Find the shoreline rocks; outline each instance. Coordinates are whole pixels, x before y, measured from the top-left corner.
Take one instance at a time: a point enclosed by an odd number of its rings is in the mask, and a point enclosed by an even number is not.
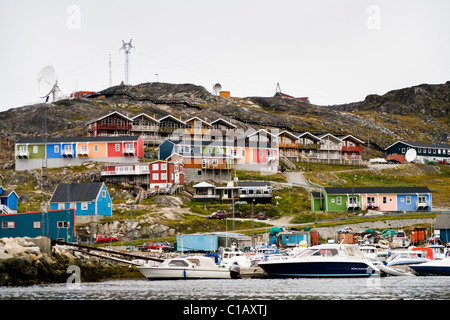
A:
[[[72,272],[67,272],[69,266],[78,266],[80,271],[79,276],[82,282],[94,282],[112,278],[128,278],[141,277],[140,273],[136,268],[120,263],[100,258],[84,255],[78,252],[71,253],[65,246],[54,246],[50,255],[44,252],[29,238],[0,238],[0,286],[23,285],[28,285],[50,283],[69,283]]]

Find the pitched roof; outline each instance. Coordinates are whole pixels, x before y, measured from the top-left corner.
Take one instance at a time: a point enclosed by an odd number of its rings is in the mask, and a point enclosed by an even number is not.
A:
[[[210,125],[212,125],[216,123],[217,122],[221,122],[225,124],[230,127],[235,128],[237,127],[233,124],[221,118],[218,119],[211,122],[210,121]]]
[[[69,184],[65,183],[63,184],[59,184],[53,194],[49,202],[71,202],[90,201],[94,201],[97,197],[103,185],[103,182],[95,182],[91,183],[73,183]]]
[[[270,182],[264,181],[239,181],[238,183],[237,181],[237,186],[240,187],[254,187],[269,186],[271,185]]]
[[[123,118],[129,121],[131,121],[133,120],[128,117],[117,111],[114,111],[97,119],[91,121],[88,123],[96,122],[108,117],[114,114],[117,114],[118,116]]]
[[[436,215],[435,229],[450,229],[450,214],[441,214],[443,213]]]
[[[444,144],[439,144],[420,142],[402,141],[398,141],[385,148],[385,150],[386,150],[399,143],[402,143],[411,147],[426,148],[431,148],[446,149],[450,149],[450,145]]]
[[[386,194],[401,194],[422,193],[420,194],[427,193],[432,193],[428,187],[353,187],[355,188],[349,187],[326,187],[325,190],[327,194],[364,194],[369,193],[373,194],[377,193]]]
[[[104,136],[106,137],[100,136],[102,137],[74,137],[52,138],[47,138],[47,143],[67,143],[88,142],[100,142],[135,141],[139,140],[140,136]],[[19,138],[16,143],[18,144],[21,143],[44,143],[44,138]]]

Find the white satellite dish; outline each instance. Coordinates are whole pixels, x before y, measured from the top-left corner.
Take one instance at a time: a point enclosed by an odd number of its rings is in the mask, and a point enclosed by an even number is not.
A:
[[[222,90],[222,86],[218,83],[216,83],[213,88],[214,91],[216,95]]]
[[[410,149],[406,152],[405,157],[407,162],[411,162],[415,160],[417,155],[417,153],[415,149]]]
[[[55,70],[51,65],[44,67],[40,72],[37,78],[37,92],[39,97],[42,98],[46,98],[54,91],[56,86],[57,86],[57,79]]]

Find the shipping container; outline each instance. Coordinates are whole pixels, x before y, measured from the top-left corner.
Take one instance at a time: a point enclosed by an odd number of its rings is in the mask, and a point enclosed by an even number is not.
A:
[[[190,235],[181,235],[177,236],[176,250],[183,252],[213,252],[217,251],[218,247],[218,242],[219,236],[211,234],[192,234]]]

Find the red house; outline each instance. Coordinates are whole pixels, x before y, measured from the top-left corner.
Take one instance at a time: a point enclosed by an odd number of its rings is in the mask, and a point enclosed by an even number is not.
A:
[[[184,165],[180,162],[169,162],[161,160],[147,163],[114,164],[106,165],[101,174],[105,181],[111,183],[127,183],[135,185],[146,185],[148,189],[157,192],[165,192],[172,193],[184,185]]]
[[[344,161],[354,162],[358,162],[362,161],[362,154],[364,141],[362,141],[355,137],[351,135],[348,135],[344,136],[339,136],[338,138],[342,141],[341,158]]]
[[[111,113],[93,121],[87,124],[87,136],[127,136],[131,135],[132,120],[126,116],[116,111]]]

